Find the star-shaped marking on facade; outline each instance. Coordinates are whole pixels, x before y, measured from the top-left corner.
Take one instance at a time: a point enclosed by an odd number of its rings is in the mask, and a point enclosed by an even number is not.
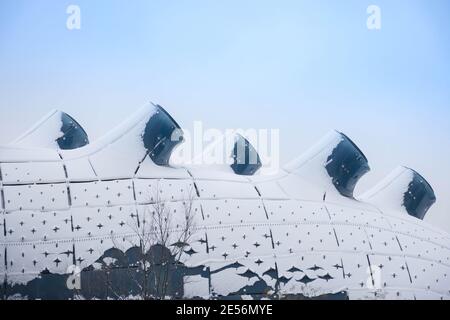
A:
[[[260,259],[259,259],[256,261],[255,262],[258,266],[264,262]]]

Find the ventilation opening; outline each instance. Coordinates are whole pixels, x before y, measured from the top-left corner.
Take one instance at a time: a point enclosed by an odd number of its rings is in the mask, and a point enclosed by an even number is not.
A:
[[[162,166],[168,166],[169,164],[170,157],[174,148],[183,141],[183,133],[179,125],[175,121],[161,106],[157,105],[156,107],[156,111],[147,122],[143,136],[144,147],[149,151],[149,156],[155,164]]]
[[[236,174],[241,175],[254,175],[260,168],[262,166],[260,158],[257,152],[247,139],[246,139],[240,135],[237,135],[233,150],[232,159],[233,157],[233,163],[231,167]]]

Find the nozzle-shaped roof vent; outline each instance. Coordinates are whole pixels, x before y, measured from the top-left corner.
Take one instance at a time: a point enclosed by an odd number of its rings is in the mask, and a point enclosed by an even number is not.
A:
[[[180,127],[176,122],[160,105],[156,105],[156,112],[151,116],[146,125],[143,137],[144,146],[148,151],[150,157],[154,163],[161,166],[165,166],[169,165],[170,157],[174,148],[183,141],[183,132]]]
[[[231,167],[236,174],[243,175],[253,175],[261,168],[262,164],[259,156],[257,152],[250,142],[241,135],[238,134],[237,133],[232,155],[233,160],[233,164],[231,164]]]
[[[336,146],[328,157],[325,168],[332,179],[333,184],[341,194],[347,197],[353,197],[353,192],[357,183],[362,176],[370,170],[367,159],[360,149],[344,134],[340,133],[342,139]]]

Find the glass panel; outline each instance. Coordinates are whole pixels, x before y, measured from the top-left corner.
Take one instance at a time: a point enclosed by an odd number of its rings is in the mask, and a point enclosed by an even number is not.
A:
[[[149,156],[156,165],[167,166],[172,152],[177,145],[183,141],[183,133],[179,125],[175,121],[161,106],[157,105],[157,110],[154,115],[152,115],[146,125],[143,137],[144,145],[149,152]]]
[[[60,148],[60,149],[67,150],[76,149],[84,146],[88,144],[89,142],[87,134],[81,126],[71,117],[65,113],[61,113],[61,117],[62,123],[61,132],[64,134],[56,140]]]
[[[353,192],[357,182],[362,176],[370,170],[366,157],[362,152],[348,137],[341,133],[343,139],[336,147],[328,158],[326,163],[326,169],[329,175],[332,179],[332,181],[337,190],[343,195],[347,197],[353,197]]]
[[[407,191],[404,195],[404,205],[408,213],[412,216],[422,219],[424,218],[426,213],[431,206],[435,203],[436,199],[434,192],[431,186],[421,175],[414,171],[413,174],[413,179],[410,183]]]
[[[256,173],[262,165],[260,158],[257,152],[247,139],[246,139],[240,135],[237,135],[232,155],[234,162],[231,167],[236,174],[241,175],[252,175]]]

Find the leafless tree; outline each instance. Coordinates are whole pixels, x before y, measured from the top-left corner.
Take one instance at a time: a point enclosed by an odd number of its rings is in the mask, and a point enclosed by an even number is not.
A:
[[[139,283],[142,299],[162,299],[166,298],[171,280],[171,272],[183,263],[182,259],[184,250],[190,246],[190,242],[195,228],[195,211],[193,210],[194,198],[194,193],[191,188],[187,192],[185,199],[179,202],[171,202],[162,198],[159,183],[150,203],[131,227],[139,242],[139,271],[142,272]],[[177,206],[178,211],[172,209]],[[181,212],[179,212],[180,208],[181,203]]]

